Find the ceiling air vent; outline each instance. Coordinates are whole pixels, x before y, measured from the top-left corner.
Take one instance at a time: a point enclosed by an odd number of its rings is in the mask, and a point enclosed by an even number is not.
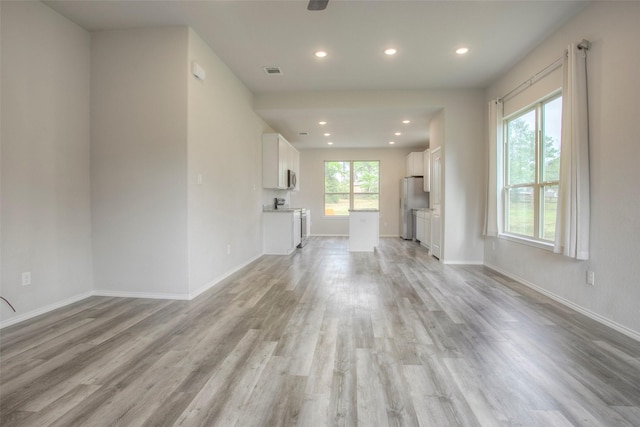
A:
[[[299,135],[302,136],[307,136],[310,134],[307,132],[299,132]]]
[[[282,73],[281,69],[278,67],[263,67],[264,72],[268,75],[281,75]]]

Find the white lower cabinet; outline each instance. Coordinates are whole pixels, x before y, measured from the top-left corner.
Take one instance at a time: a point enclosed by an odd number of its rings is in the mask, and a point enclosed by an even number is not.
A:
[[[283,211],[281,212],[263,212],[263,246],[265,254],[287,255],[293,252],[301,240],[301,220],[299,211]]]
[[[417,211],[416,222],[416,238],[420,243],[423,246],[429,249],[431,245],[431,212],[427,209],[421,209]]]
[[[349,251],[354,252],[373,252],[375,247],[379,245],[379,210],[349,210]]]
[[[294,248],[298,246],[301,242],[301,216],[300,212],[295,212],[293,215],[293,242]]]
[[[415,236],[416,240],[422,243],[423,242],[425,238],[424,233],[424,213],[422,210],[418,210],[416,214],[416,229]]]
[[[424,240],[421,241],[421,245],[427,248],[428,249],[430,249],[431,245],[431,212],[429,211],[425,211],[424,214]]]

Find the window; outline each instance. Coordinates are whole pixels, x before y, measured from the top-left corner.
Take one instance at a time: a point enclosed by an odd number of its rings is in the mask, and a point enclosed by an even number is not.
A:
[[[349,209],[379,209],[379,161],[325,161],[324,184],[324,211],[326,216],[347,216]]]
[[[562,100],[561,96],[555,95],[540,102],[528,109],[504,120],[505,143],[504,158],[504,231],[508,234],[544,241],[553,241],[555,237],[556,209],[558,197]]]

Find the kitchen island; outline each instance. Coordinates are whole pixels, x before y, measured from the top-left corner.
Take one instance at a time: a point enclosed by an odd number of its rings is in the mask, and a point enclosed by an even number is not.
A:
[[[379,243],[379,210],[349,210],[349,251],[354,252],[373,252],[375,248]]]

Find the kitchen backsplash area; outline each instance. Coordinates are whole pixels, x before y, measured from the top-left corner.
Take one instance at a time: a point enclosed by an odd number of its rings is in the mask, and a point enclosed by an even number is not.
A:
[[[275,198],[285,198],[285,205],[290,206],[290,191],[288,190],[263,189],[262,204],[262,208],[274,208],[274,202]]]

